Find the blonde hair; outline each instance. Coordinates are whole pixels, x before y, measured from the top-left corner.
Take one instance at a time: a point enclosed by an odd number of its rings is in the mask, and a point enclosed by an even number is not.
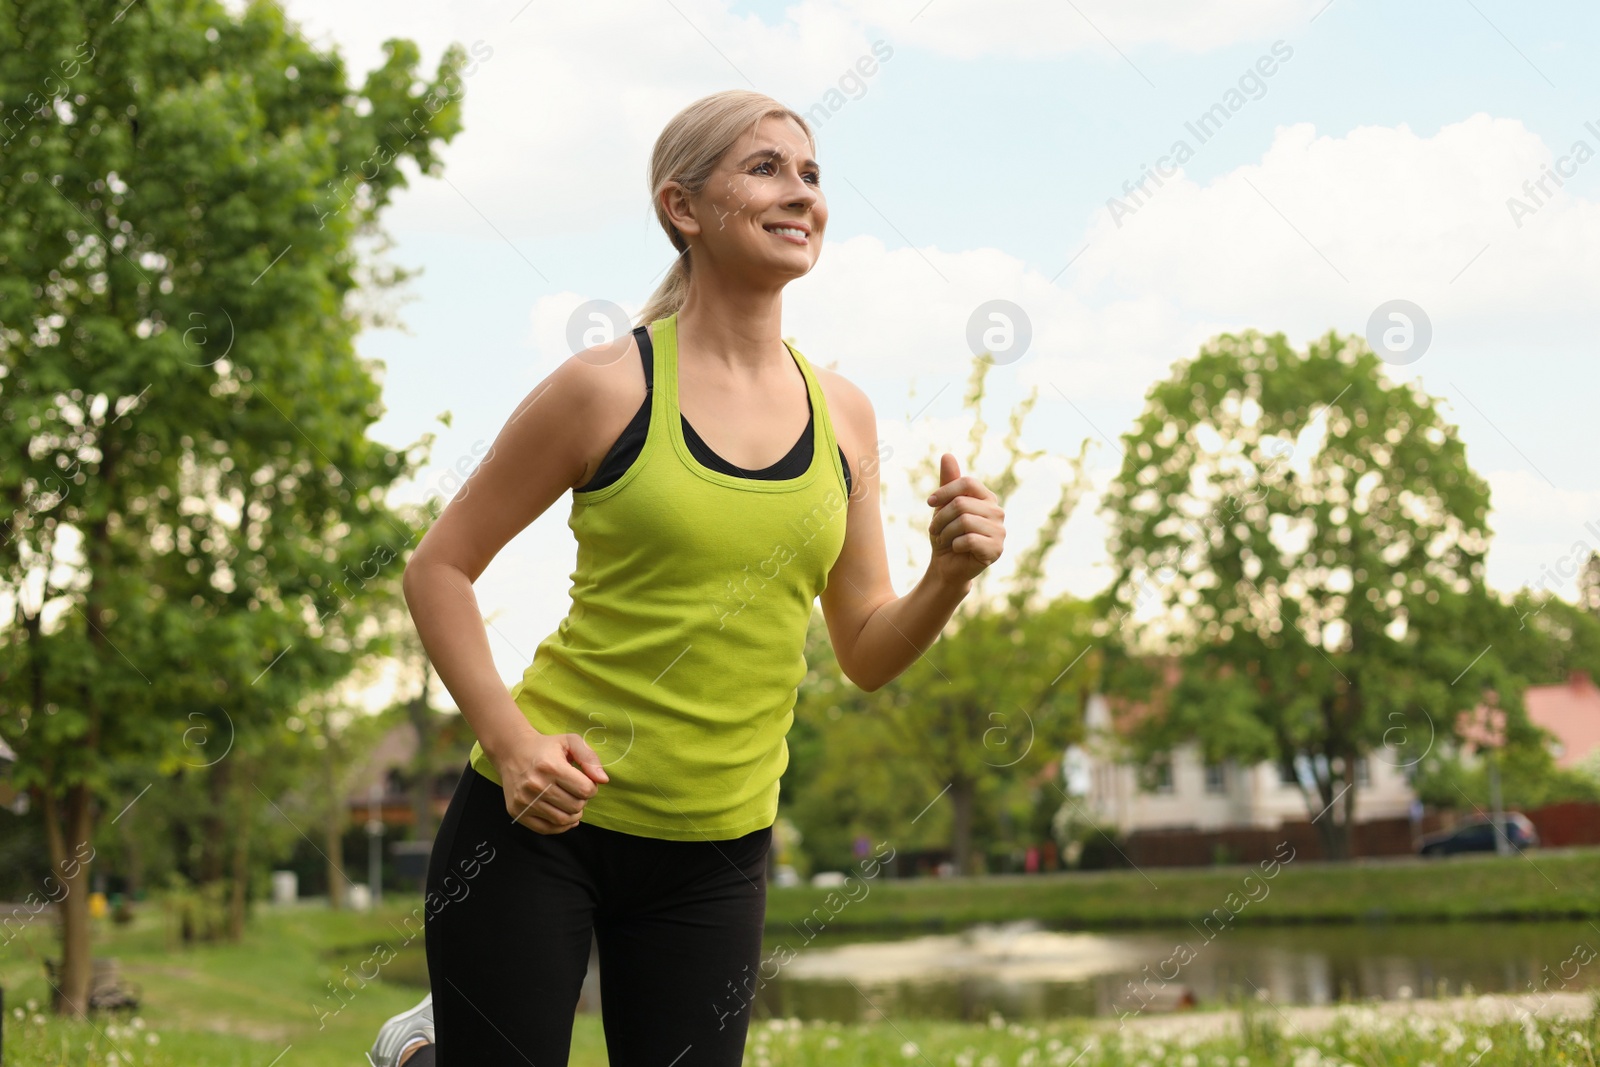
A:
[[[688,105],[667,123],[654,145],[648,173],[656,217],[679,254],[635,321],[635,326],[649,323],[679,311],[688,294],[691,266],[688,243],[668,218],[660,196],[669,182],[679,183],[690,196],[697,196],[705,187],[717,163],[730,148],[766,116],[790,118],[800,126],[815,150],[814,133],[801,115],[768,96],[748,90],[729,90],[708,95]]]

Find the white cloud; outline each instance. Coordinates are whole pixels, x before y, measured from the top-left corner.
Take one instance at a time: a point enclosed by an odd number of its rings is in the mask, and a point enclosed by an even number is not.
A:
[[[1328,0],[1146,0],[1140,3],[1062,3],[1058,0],[905,0],[892,6],[896,17],[886,19],[882,0],[840,0],[841,7],[894,31],[896,40],[960,59],[999,55],[1034,58],[1084,51],[1101,51],[1115,59],[1117,51],[1153,44],[1185,52],[1201,52],[1242,41],[1267,40],[1282,32],[1304,27]],[[800,10],[812,11],[819,5],[805,4]]]
[[[697,98],[728,88],[753,88],[802,109],[814,103],[873,46],[865,26],[831,4],[807,6],[804,19],[769,26],[754,15],[736,16],[712,0],[677,0],[671,4],[638,4],[609,0],[563,5],[537,4],[513,18],[517,8],[477,0],[449,5],[401,3],[288,4],[312,40],[337,41],[355,83],[382,60],[381,41],[396,36],[414,39],[424,50],[420,70],[430,77],[447,42],[456,41],[483,58],[464,88],[464,130],[446,151],[448,181],[418,180],[385,217],[391,230],[456,232],[484,226],[480,213],[505,232],[550,234],[591,231],[617,218],[648,213],[647,165],[650,149],[668,119]]]
[[[983,55],[1037,56],[1109,48],[1101,34],[1070,7],[1042,0],[1001,4],[976,0],[935,0],[918,15],[923,0],[907,0],[892,18],[862,0],[807,0],[788,9],[781,23],[769,24],[754,15],[734,15],[718,0],[678,0],[673,4],[631,4],[616,0],[524,8],[478,0],[444,5],[410,2],[315,4],[292,0],[285,7],[311,38],[325,46],[336,42],[356,84],[382,60],[381,42],[391,37],[410,38],[422,48],[421,72],[430,77],[447,42],[460,42],[480,61],[465,86],[464,130],[446,150],[448,181],[418,180],[385,217],[392,232],[482,230],[484,217],[509,235],[585,232],[610,221],[649,213],[645,166],[653,142],[672,115],[700,96],[728,88],[755,88],[804,111],[823,98],[881,38],[892,48],[921,49],[965,59]],[[1321,0],[1164,0],[1083,11],[1120,48],[1157,44],[1184,50],[1203,50],[1246,39],[1267,39],[1280,28],[1305,24]]]
[[[817,364],[833,363],[872,392],[882,434],[892,443],[890,557],[901,593],[915,575],[900,566],[908,551],[925,563],[925,504],[905,484],[905,470],[930,444],[965,457],[966,424],[959,411],[971,358],[963,337],[972,308],[995,297],[1020,303],[1033,321],[1033,346],[1025,358],[990,375],[1042,391],[1027,437],[1072,443],[1099,430],[1114,440],[1136,414],[1149,385],[1215,333],[1249,327],[1285,332],[1297,346],[1329,329],[1360,332],[1375,305],[1400,296],[1422,305],[1434,321],[1434,350],[1393,377],[1427,374],[1432,393],[1537,346],[1577,354],[1592,348],[1600,204],[1560,191],[1518,228],[1505,204],[1581,138],[1600,149],[1600,139],[1579,125],[1548,144],[1516,119],[1478,113],[1423,136],[1404,124],[1320,134],[1309,122],[1280,126],[1261,157],[1201,185],[1179,173],[1118,227],[1101,206],[1085,221],[1088,250],[1057,278],[1060,262],[1035,267],[1001,248],[891,248],[870,234],[829,240],[817,269],[789,289],[784,329]],[[430,72],[445,41],[482,42],[495,51],[467,84],[467,130],[448,151],[448,182],[416,181],[385,219],[391,231],[482,235],[480,211],[509,235],[573,233],[636,219],[668,255],[646,207],[644,162],[661,127],[681,106],[710,91],[744,85],[736,66],[777,98],[808,107],[877,38],[958,58],[1110,51],[1096,27],[1124,50],[1150,45],[1193,51],[1275,36],[1311,18],[1323,1],[1077,5],[936,0],[897,3],[894,20],[863,0],[803,0],[776,26],[705,1],[643,6],[602,3],[525,9],[484,3],[289,5],[311,30],[331,29],[357,79],[378,60],[381,40],[396,35],[419,40]],[[1600,511],[1595,495],[1556,491],[1534,472],[1495,471],[1491,585],[1512,589],[1558,559]],[[494,563],[514,623],[501,624],[531,643],[564,612],[571,535],[549,518]],[[1083,501],[1050,568],[1051,581],[1087,594],[1108,576],[1095,496]],[[582,296],[569,291],[539,297],[527,319],[539,377],[566,355],[565,318]],[[1014,560],[1052,503],[1056,464],[1040,466],[1008,512]],[[1503,445],[1491,424],[1460,412],[1470,456]],[[1100,487],[1121,458],[1103,442],[1091,462]],[[996,399],[985,412],[997,450],[1010,400]],[[1466,389],[1497,423],[1514,394],[1485,399],[1471,383]],[[932,399],[923,417],[908,427],[904,419]]]
[[[1340,137],[1318,134],[1309,122],[1280,128],[1261,161],[1228,172],[1202,188],[1182,174],[1165,180],[1119,227],[1107,211],[1090,223],[1090,248],[1079,261],[1079,283],[1120,291],[1161,293],[1180,308],[1212,316],[1318,333],[1332,323],[1362,329],[1373,306],[1401,295],[1420,304],[1434,320],[1436,339],[1452,321],[1506,313],[1579,313],[1591,308],[1600,262],[1582,253],[1600,234],[1600,205],[1562,193],[1517,229],[1505,204],[1552,156],[1551,150],[1519,121],[1479,113],[1422,138],[1407,127],[1359,127]]]
[[[1248,327],[1284,332],[1297,347],[1326,331],[1363,332],[1373,306],[1398,295],[1416,301],[1433,317],[1435,349],[1413,365],[1388,368],[1396,380],[1426,372],[1474,453],[1504,446],[1493,424],[1453,405],[1455,375],[1500,366],[1507,354],[1492,325],[1527,348],[1589,345],[1600,262],[1584,252],[1600,243],[1600,205],[1562,192],[1516,229],[1504,204],[1554,153],[1519,121],[1476,114],[1424,138],[1408,128],[1359,127],[1342,136],[1318,135],[1309,123],[1282,127],[1260,160],[1228,172],[1203,188],[1179,174],[1119,229],[1105,214],[1089,221],[1090,248],[1056,284],[1001,250],[889,249],[869,235],[829,244],[814,274],[793,285],[788,327],[817,361],[839,358],[842,373],[889,381],[918,380],[918,399],[877,394],[880,424],[912,414],[943,382],[950,386],[924,421],[959,455],[965,428],[939,422],[957,409],[971,359],[962,339],[971,309],[995,296],[1017,301],[1033,319],[1033,349],[1007,372],[1042,391],[1034,425],[1052,409],[1071,420],[1072,434],[1118,436],[1138,411],[1147,387],[1217,332]],[[1600,510],[1596,496],[1558,491],[1533,472],[1499,472],[1495,489],[1490,584],[1513,589],[1561,556]],[[1090,500],[1076,518],[1104,536]],[[1041,500],[1021,521],[1031,532],[1049,505]],[[1119,458],[1107,442],[1093,463],[1113,466]],[[1504,400],[1480,397],[1499,422]],[[999,412],[986,413],[996,439],[1004,430]],[[1488,244],[1470,270],[1460,269]]]
[[[1558,488],[1534,472],[1519,470],[1493,470],[1484,475],[1489,482],[1494,513],[1491,522],[1494,532],[1489,579],[1492,586],[1509,592],[1523,586],[1551,592],[1571,601],[1577,596],[1577,577],[1590,553],[1600,550],[1600,492]]]

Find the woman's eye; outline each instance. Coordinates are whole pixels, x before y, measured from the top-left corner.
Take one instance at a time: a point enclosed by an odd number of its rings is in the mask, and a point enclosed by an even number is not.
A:
[[[771,169],[774,165],[771,161],[764,161],[752,167],[751,173],[761,172],[763,168]],[[807,172],[806,177],[815,185],[820,185],[820,173],[813,171]]]

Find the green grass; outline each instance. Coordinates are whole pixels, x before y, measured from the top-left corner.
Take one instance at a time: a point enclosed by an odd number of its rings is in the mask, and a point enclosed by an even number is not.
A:
[[[840,890],[797,886],[769,891],[768,929],[798,925],[810,914],[830,929],[961,928],[975,923],[1030,919],[1077,928],[1121,928],[1198,922],[1218,907],[1235,914],[1232,924],[1388,921],[1432,921],[1600,918],[1600,847],[1529,852],[1526,856],[1465,855],[1426,860],[1406,858],[1338,864],[1292,858],[1267,879],[1258,866],[1175,868],[1003,876],[975,879],[860,880],[859,875]]]
[[[158,906],[146,904],[128,929],[96,919],[95,953],[119,958],[125,978],[143,988],[138,1030],[128,1014],[95,1015],[94,1025],[49,1019],[35,1026],[24,1002],[48,1003],[50,990],[30,952],[55,955],[54,927],[39,922],[0,952],[0,984],[6,991],[6,1065],[104,1064],[108,1051],[131,1053],[135,1063],[214,1067],[265,1067],[292,1045],[278,1067],[365,1067],[364,1054],[383,1020],[415,1003],[426,989],[400,980],[418,977],[379,967],[377,979],[363,984],[354,979],[341,1002],[327,986],[358,970],[380,942],[399,950],[407,935],[401,921],[420,902],[414,897],[362,916],[310,906],[258,911],[240,944],[184,949],[170,946]],[[574,1031],[573,1065],[605,1064],[603,1037],[596,1016],[579,1016]]]
[[[1597,1067],[1595,1049],[1600,1042],[1600,999],[1585,1019],[1563,1019],[1538,1016],[1497,1024],[1384,1016],[1359,1005],[1343,1008],[1331,1028],[1309,1033],[1281,1025],[1262,1008],[1246,1013],[1241,1035],[1207,1039],[1158,1037],[1104,1023],[1061,1022],[1029,1026],[992,1017],[989,1025],[915,1022],[844,1025],[767,1019],[751,1026],[744,1063],[757,1067],[1151,1067],[1428,1067],[1459,1063],[1482,1067]],[[157,1067],[265,1064],[278,1052],[250,1038],[167,1032],[154,1044],[145,1043],[156,1028],[138,1021],[105,1025],[93,1032],[84,1024],[49,1020],[37,1015],[8,1026],[8,1062],[19,1067]],[[323,1043],[292,1046],[282,1064],[362,1064],[360,1052]],[[597,1020],[580,1017],[575,1032],[573,1066],[605,1063]]]
[[[803,1025],[778,1019],[753,1027],[744,1062],[755,1067],[1013,1067],[1255,1067],[1416,1067],[1466,1063],[1481,1067],[1596,1067],[1595,1046],[1600,1040],[1600,1009],[1581,1020],[1542,1019],[1487,1025],[1383,1017],[1359,1007],[1351,1007],[1326,1031],[1309,1034],[1284,1029],[1258,1011],[1246,1016],[1243,1036],[1208,1040],[1155,1038],[1102,1025],[1056,1024],[1028,1026],[993,1017],[989,1024],[878,1024],[848,1027]]]
[[[0,984],[6,991],[5,1048],[9,1067],[177,1067],[360,1067],[378,1024],[419,997],[417,939],[371,980],[337,1001],[327,987],[368,956],[378,943],[401,949],[406,935],[401,923],[417,900],[392,901],[375,914],[334,913],[313,906],[259,911],[240,944],[187,948],[172,945],[158,906],[145,905],[128,928],[96,920],[96,954],[117,957],[127,978],[143,987],[143,1003],[136,1016],[99,1014],[90,1022],[56,1019],[39,1010],[49,993],[36,955],[55,952],[53,926],[40,922],[0,949]],[[1600,1038],[1600,1010],[1580,1023],[1547,1018],[1493,1025],[1381,1019],[1357,1005],[1327,1034],[1301,1034],[1266,1012],[1255,1012],[1248,1037],[1165,1044],[1097,1019],[1026,1025],[993,1018],[993,1026],[893,1019],[860,1026],[761,1019],[752,1026],[746,1062],[756,1067],[891,1064],[913,1067],[1229,1067],[1401,1067],[1465,1063],[1490,1043],[1473,1067],[1596,1067],[1594,1045]],[[1537,855],[1548,882],[1524,859],[1476,858],[1422,866],[1395,864],[1342,868],[1291,862],[1270,882],[1271,894],[1243,909],[1241,922],[1256,908],[1275,921],[1363,916],[1380,900],[1394,917],[1457,918],[1479,912],[1497,915],[1596,914],[1593,886],[1600,883],[1600,849]],[[1120,924],[1182,920],[1239,886],[1245,868],[1150,872],[1159,889],[1151,889],[1136,872],[917,883],[872,882],[870,893],[835,916],[834,923],[923,923],[1026,917]],[[574,1021],[573,1067],[596,1067],[606,1062],[600,1019],[586,1013]],[[824,891],[774,890],[771,920],[776,926],[825,896]]]

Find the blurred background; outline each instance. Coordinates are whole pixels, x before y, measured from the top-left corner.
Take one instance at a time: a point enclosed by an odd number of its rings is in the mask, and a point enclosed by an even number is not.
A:
[[[357,1063],[377,1024],[426,992],[421,885],[430,843],[474,739],[419,645],[399,590],[407,554],[475,467],[522,397],[572,353],[625,331],[674,258],[648,200],[647,157],[664,123],[694,99],[726,88],[756,88],[807,116],[831,217],[819,265],[787,290],[785,337],[873,398],[889,559],[901,594],[926,567],[926,497],[948,450],[1003,498],[1009,545],[932,648],[895,682],[866,694],[843,677],[815,611],[769,871],[768,968],[747,994],[755,1019],[820,1028],[782,1052],[756,1028],[752,1056],[831,1063],[830,1027],[863,1025],[858,1045],[898,1063],[949,1038],[949,1062],[1033,1047],[1027,1027],[1197,1011],[1589,990],[1600,931],[1600,479],[1593,445],[1600,123],[1600,14],[1576,3],[1169,0],[1129,5],[978,0],[425,4],[124,1],[10,4],[0,14],[0,638],[0,1047],[21,1063]],[[555,508],[509,544],[476,584],[497,668],[509,687],[565,613],[576,543]],[[575,1033],[574,1062],[605,1062],[593,963]]]

